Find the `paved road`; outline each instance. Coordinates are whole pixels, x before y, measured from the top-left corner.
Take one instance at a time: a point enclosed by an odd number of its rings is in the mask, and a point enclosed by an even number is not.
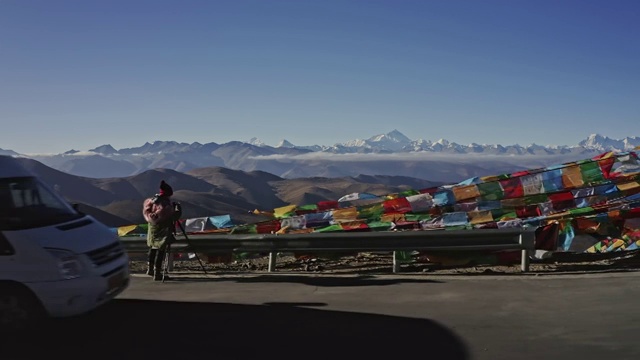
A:
[[[267,358],[287,359],[332,358],[376,359],[409,358],[447,359],[617,359],[640,359],[640,347],[636,339],[640,331],[640,313],[636,309],[640,295],[640,272],[625,272],[582,275],[486,275],[470,276],[408,275],[351,276],[295,274],[211,275],[205,278],[190,276],[164,283],[154,282],[143,276],[135,276],[131,285],[117,300],[86,316],[53,322],[28,338],[11,339],[11,345],[0,349],[0,359],[41,359],[43,352],[50,357],[70,359],[246,359]]]

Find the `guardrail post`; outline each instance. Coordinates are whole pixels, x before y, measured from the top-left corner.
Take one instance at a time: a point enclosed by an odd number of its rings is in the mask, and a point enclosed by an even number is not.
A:
[[[395,251],[393,251],[393,273],[398,273],[400,270],[400,264],[398,260],[397,252]]]
[[[535,242],[535,236],[532,232],[526,240],[521,232],[519,242],[523,248],[521,251],[521,272],[528,272],[530,263],[529,255],[529,251],[528,246],[534,246]]]
[[[277,254],[276,252],[270,252],[269,255],[269,259],[268,272],[272,272],[275,271]]]
[[[529,260],[528,251],[527,249],[523,249],[522,251],[521,270],[523,272],[528,272],[529,270]]]

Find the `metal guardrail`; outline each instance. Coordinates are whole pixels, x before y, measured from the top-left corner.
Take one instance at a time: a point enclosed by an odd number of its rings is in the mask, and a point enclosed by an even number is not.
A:
[[[456,251],[489,250],[522,250],[521,269],[524,273],[529,271],[529,251],[535,251],[535,228],[507,228],[501,229],[454,230],[418,230],[396,231],[309,233],[271,234],[221,234],[217,233],[184,235],[176,236],[177,240],[172,246],[172,252],[221,253],[237,253],[241,252],[270,254],[269,271],[275,271],[276,253],[281,252],[341,252],[394,251],[393,272],[399,272],[400,266],[395,251],[432,250],[451,250]],[[148,251],[145,236],[122,236],[120,238],[126,250],[131,253]]]

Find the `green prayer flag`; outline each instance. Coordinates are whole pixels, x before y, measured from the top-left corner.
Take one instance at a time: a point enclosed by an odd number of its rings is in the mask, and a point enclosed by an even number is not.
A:
[[[500,184],[496,181],[481,183],[476,185],[481,195],[481,199],[486,200],[501,200],[504,196],[504,192]]]
[[[343,231],[343,230],[342,226],[338,224],[333,224],[335,225],[330,225],[325,227],[314,229],[314,232],[330,232]]]

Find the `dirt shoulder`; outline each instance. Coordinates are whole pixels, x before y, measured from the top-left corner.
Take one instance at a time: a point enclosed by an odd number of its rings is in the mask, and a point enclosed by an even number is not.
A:
[[[317,257],[296,257],[290,254],[278,254],[276,266],[276,272],[309,273],[336,274],[393,274],[393,261],[391,253],[360,253],[355,255],[333,257],[329,258]],[[611,272],[636,271],[640,270],[640,252],[627,252],[629,253],[599,254],[579,254],[557,253],[547,259],[541,260],[531,260],[529,274],[575,274]],[[204,255],[199,255],[199,259],[183,260],[176,259],[173,263],[173,273],[202,273],[204,269],[208,273],[226,274],[253,273],[268,272],[269,256],[251,258],[226,262],[209,263]],[[522,274],[519,262],[502,265],[467,264],[463,265],[444,265],[432,262],[413,262],[401,264],[400,272],[408,274],[418,274],[423,273],[449,275],[493,274],[497,275]],[[130,264],[130,269],[133,274],[146,272],[146,263],[142,257],[132,257]]]

